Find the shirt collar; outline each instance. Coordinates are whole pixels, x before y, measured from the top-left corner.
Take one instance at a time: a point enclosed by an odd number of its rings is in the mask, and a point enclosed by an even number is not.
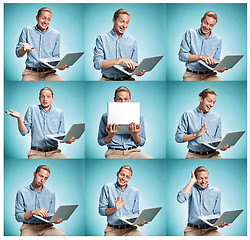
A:
[[[40,110],[45,112],[44,108],[40,105],[39,104],[39,108]],[[53,106],[51,106],[49,110],[47,112],[51,111],[52,108],[53,110]]]
[[[43,32],[39,29],[37,25],[36,24],[35,29],[40,33],[41,33]],[[50,27],[48,26],[45,32],[43,33],[46,33],[48,31]]]
[[[202,111],[198,108],[200,107],[196,107],[196,112],[200,115],[205,116],[209,115],[211,111],[207,112],[209,113],[203,114],[203,112],[200,112]]]
[[[121,189],[118,185],[116,181],[115,186],[115,187],[119,189],[121,191],[125,191],[128,187],[128,183],[125,189],[123,190],[121,190]]]
[[[196,183],[195,182],[194,186],[197,190],[204,191],[209,188],[209,183],[208,186],[204,189],[203,189]]]
[[[206,38],[207,39],[211,37],[213,34],[213,32],[211,31],[209,36],[207,37],[205,37],[200,28],[198,30],[199,35],[204,39]]]
[[[117,34],[113,31],[113,28],[110,32],[110,34],[114,37],[118,39],[118,38]],[[119,39],[122,38],[123,38],[123,37],[125,33],[123,33]]]

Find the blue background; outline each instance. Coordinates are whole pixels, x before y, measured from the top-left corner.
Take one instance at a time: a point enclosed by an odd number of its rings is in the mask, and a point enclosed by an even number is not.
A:
[[[177,127],[182,115],[186,111],[195,109],[200,103],[199,93],[207,88],[211,88],[216,92],[217,96],[215,106],[210,110],[220,115],[222,120],[222,137],[224,137],[227,133],[232,132],[247,130],[247,93],[246,82],[167,82],[167,93],[166,91],[167,105],[166,119],[167,129],[167,158],[184,158],[187,153],[187,143],[177,143],[175,140],[175,135]],[[236,145],[226,151],[220,151],[223,158],[247,158],[247,134],[246,132],[236,144]]]
[[[51,105],[64,111],[65,129],[66,133],[73,123],[85,123],[84,88],[84,82],[45,82],[47,83],[39,82],[5,82],[5,92],[4,103],[5,101],[4,110],[11,109],[19,112],[23,119],[29,105],[39,104],[39,92],[44,87],[50,87],[54,93],[54,99]],[[6,158],[26,158],[31,145],[30,137],[30,133],[23,137],[19,132],[16,119],[4,113],[4,124],[5,122],[4,131],[5,131],[4,138],[4,150]],[[69,145],[64,143],[59,143],[59,147],[65,155],[71,158],[84,158],[85,154],[85,134],[83,134],[80,139]]]
[[[61,57],[68,53],[80,52],[85,51],[84,46],[85,33],[84,30],[84,14],[85,4],[47,4],[49,3],[41,4],[14,4],[5,4],[4,7],[4,72],[5,81],[13,81],[21,80],[25,65],[26,55],[22,58],[17,58],[15,54],[16,45],[18,42],[19,36],[23,28],[27,26],[35,26],[37,22],[35,18],[39,9],[46,6],[52,10],[52,18],[50,23],[50,27],[60,32],[61,40]],[[63,71],[57,70],[58,74],[66,80],[75,81],[83,80],[84,74],[84,68],[85,54],[71,67]]]
[[[222,46],[221,59],[227,55],[239,55],[243,54],[244,56],[234,68],[230,70],[218,75],[225,80],[236,81],[247,81],[247,9],[246,4],[213,4],[209,3],[205,4],[191,4],[167,4],[166,12],[167,30],[166,42],[167,50],[167,54],[165,60],[167,63],[166,67],[167,73],[167,81],[182,81],[182,76],[185,71],[185,63],[178,60],[179,47],[183,36],[186,31],[191,28],[200,29],[201,19],[206,11],[215,11],[218,17],[218,21],[212,31],[217,34],[222,38]]]
[[[166,211],[167,205],[166,198],[164,194],[166,184],[165,165],[165,161],[163,160],[111,160],[86,160],[86,171],[85,176],[86,188],[86,217],[85,224],[87,236],[95,235],[100,236],[104,236],[103,232],[107,224],[106,217],[99,215],[98,211],[99,199],[102,186],[107,183],[114,183],[117,179],[116,174],[122,165],[128,165],[133,169],[133,175],[128,184],[138,189],[140,197],[140,212],[144,209],[156,207],[162,207],[161,211],[158,214],[153,221],[138,229],[143,233],[150,236],[161,236],[166,234]],[[161,188],[164,187],[164,190]]]
[[[100,146],[97,141],[97,138],[100,120],[103,113],[107,112],[107,102],[113,102],[114,93],[117,88],[121,86],[125,86],[129,88],[131,92],[131,102],[140,102],[140,112],[144,119],[146,136],[146,141],[144,146],[139,148],[143,151],[142,152],[151,156],[154,158],[166,158],[166,119],[165,121],[166,113],[166,86],[165,82],[128,82],[124,83],[118,82],[89,82],[85,84],[87,90],[86,93],[86,133],[86,158],[104,158],[104,154],[107,150],[107,146]]]
[[[126,3],[120,4],[87,4],[85,7],[85,44],[86,48],[85,65],[85,69],[89,69],[85,73],[85,80],[95,81],[99,80],[101,76],[101,72],[93,68],[93,52],[97,36],[110,31],[113,27],[112,19],[115,11],[121,8],[126,9],[130,14],[130,22],[128,27],[125,32],[127,34],[135,38],[138,44],[138,57],[139,63],[143,58],[164,55],[163,59],[158,64],[152,71],[147,73],[142,77],[134,77],[140,81],[165,81],[166,77],[166,54],[167,56],[166,47],[166,34],[167,30],[166,21],[166,4],[130,4]]]
[[[61,205],[71,205],[75,204],[79,205],[78,207],[69,219],[61,224],[57,224],[56,227],[64,232],[68,235],[73,236],[81,236],[85,235],[84,221],[85,205],[84,191],[85,187],[84,180],[84,161],[76,160],[57,160],[53,159],[45,160],[37,160],[5,159],[4,182],[5,182],[4,189],[4,236],[16,236],[20,235],[20,231],[21,223],[17,222],[14,215],[15,211],[15,202],[16,194],[19,189],[29,185],[33,180],[33,173],[39,165],[46,165],[50,168],[51,172],[50,176],[45,186],[54,191],[56,195],[56,203],[55,210]]]
[[[244,209],[240,216],[229,226],[219,230],[224,236],[246,236],[247,232],[247,163],[246,159],[229,160],[219,159],[210,159],[196,160],[186,159],[178,160],[176,159],[167,161],[166,165],[167,187],[166,185],[167,207],[167,236],[178,236],[183,235],[183,232],[187,224],[188,213],[187,209],[189,204],[185,203],[181,204],[176,199],[178,192],[184,188],[188,183],[191,177],[191,170],[195,170],[199,166],[203,166],[207,168],[209,172],[209,184],[221,190],[222,199],[221,208],[221,212],[232,210]]]

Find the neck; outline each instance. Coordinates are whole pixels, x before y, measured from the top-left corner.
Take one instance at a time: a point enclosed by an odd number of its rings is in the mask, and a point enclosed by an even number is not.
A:
[[[205,34],[203,32],[201,28],[200,29],[200,30],[203,34],[206,39],[211,33],[211,30],[209,33]]]
[[[205,115],[207,112],[201,108],[200,104],[198,107],[201,112]]]
[[[37,190],[37,192],[42,191],[40,190],[44,187],[42,186],[37,186],[33,181],[31,184],[33,188]]]
[[[37,28],[43,33],[48,29],[48,27],[44,30],[45,29],[41,29],[37,24]]]
[[[51,107],[52,106],[45,107],[42,106],[42,107],[45,111],[46,113]]]
[[[113,31],[118,37],[119,38],[123,35],[118,32],[118,33],[113,29],[115,28],[112,29]]]
[[[121,188],[122,192],[127,186],[127,183],[126,185],[122,187],[117,183],[117,185]]]

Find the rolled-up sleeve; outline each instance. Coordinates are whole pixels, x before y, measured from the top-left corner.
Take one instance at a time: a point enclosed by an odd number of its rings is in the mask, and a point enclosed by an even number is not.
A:
[[[97,139],[100,146],[102,146],[106,145],[106,142],[105,144],[104,139],[108,134],[106,130],[107,123],[107,119],[104,114],[103,114],[101,118],[99,126],[98,137]]]
[[[99,214],[102,216],[106,216],[105,211],[107,207],[108,209],[108,197],[107,188],[106,190],[105,186],[103,186],[101,192],[99,199],[99,206],[98,211],[99,209]]]
[[[187,201],[190,195],[190,193],[187,194],[186,195],[182,189],[177,195],[177,200],[179,203],[183,203]]]
[[[188,62],[188,58],[191,52],[191,35],[189,29],[184,35],[180,45],[180,49],[178,55],[180,61],[184,62]]]
[[[16,56],[19,58],[24,57],[20,55],[19,52],[20,49],[24,47],[23,46],[19,44],[22,43],[27,43],[27,30],[25,29],[23,29],[19,37],[19,38],[18,42],[16,46],[16,50],[15,53],[16,51]]]
[[[104,53],[104,47],[102,39],[100,35],[99,35],[96,40],[96,45],[94,49],[94,55],[93,59],[94,67],[96,70],[100,70],[102,67],[102,63],[105,58]]]
[[[139,133],[138,132],[138,136],[139,136],[141,140],[140,142],[135,145],[139,146],[143,146],[145,144],[146,138],[145,129],[144,120],[142,116],[140,116],[140,121],[141,129]]]
[[[175,135],[175,139],[177,143],[183,143],[183,139],[184,135],[186,135],[187,134],[188,124],[187,114],[185,113],[184,113],[181,118],[176,131]]]
[[[15,209],[15,217],[18,222],[25,222],[24,215],[25,214],[24,209],[24,201],[22,193],[19,191],[18,191],[16,196]]]
[[[26,112],[25,115],[24,120],[23,122],[26,128],[24,132],[20,132],[21,135],[23,136],[27,135],[30,131],[32,123],[32,109],[29,107]]]

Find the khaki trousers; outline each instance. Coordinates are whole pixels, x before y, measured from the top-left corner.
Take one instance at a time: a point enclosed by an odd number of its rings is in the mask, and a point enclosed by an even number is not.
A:
[[[194,153],[188,152],[185,158],[188,159],[222,159],[224,158],[219,155],[220,153],[217,151],[215,151],[207,155],[202,155]]]
[[[198,74],[186,71],[183,76],[183,81],[223,81],[223,79],[219,77],[218,77],[216,72],[210,72],[206,74]]]
[[[58,229],[53,226],[53,224],[45,223],[46,224],[35,225],[24,223],[23,224],[20,229],[21,233],[20,235],[23,236],[67,236],[65,233]]]
[[[22,81],[65,81],[61,76],[57,75],[55,70],[52,69],[48,71],[44,72],[37,72],[27,69],[26,68],[22,74],[22,77],[23,75]]]
[[[111,159],[152,159],[152,157],[146,154],[142,153],[140,149],[136,148],[132,148],[134,149],[127,150],[109,149],[107,150],[105,154],[105,158]]]
[[[111,80],[105,77],[102,77],[98,80],[101,81],[135,81],[135,79],[134,78],[130,78],[125,80]]]
[[[28,159],[43,159],[45,158],[50,159],[54,158],[52,159],[63,159],[68,158],[66,159],[70,158],[66,156],[67,155],[62,154],[60,149],[57,149],[49,152],[45,152],[34,150],[31,149],[28,154]]]
[[[187,226],[184,231],[184,236],[225,236],[219,232],[216,227],[212,227],[207,229],[198,229],[191,227]]]
[[[147,236],[136,229],[138,228],[133,226],[132,227],[125,229],[120,229],[108,226],[107,226],[105,230],[104,231],[104,236]]]

